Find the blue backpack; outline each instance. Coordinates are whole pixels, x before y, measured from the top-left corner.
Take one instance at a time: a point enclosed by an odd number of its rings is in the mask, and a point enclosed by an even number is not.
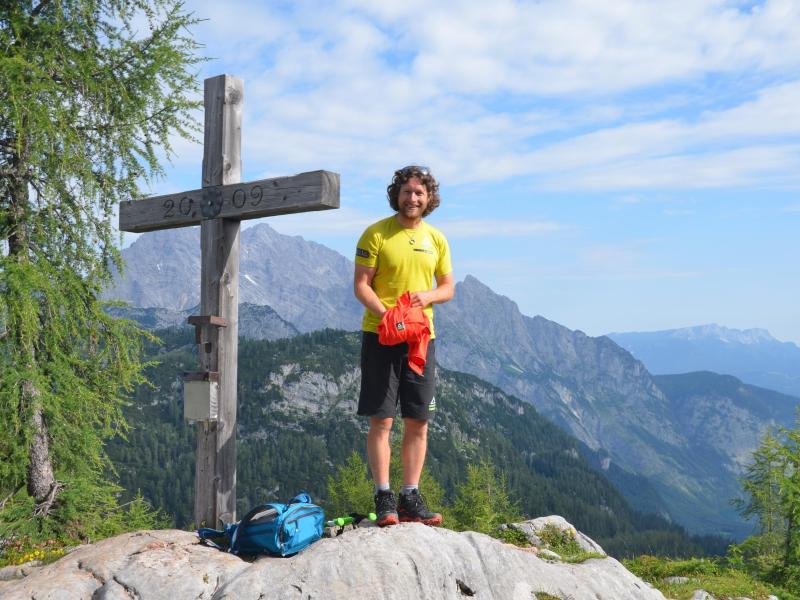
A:
[[[302,491],[287,503],[264,503],[250,510],[239,523],[225,525],[223,530],[201,528],[197,532],[202,541],[210,545],[234,554],[255,555],[266,553],[283,557],[296,554],[323,536],[324,514],[322,508],[312,503],[310,495]]]

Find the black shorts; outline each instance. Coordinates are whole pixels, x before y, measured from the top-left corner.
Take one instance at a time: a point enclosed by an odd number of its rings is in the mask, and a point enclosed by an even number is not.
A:
[[[408,367],[408,347],[405,343],[392,346],[381,345],[378,341],[378,334],[370,332],[362,332],[361,365],[361,386],[357,415],[384,418],[392,418],[396,416],[398,402],[403,418],[428,420],[436,409],[435,394],[435,373],[436,369],[434,340],[430,340],[427,351],[426,362],[422,377]]]

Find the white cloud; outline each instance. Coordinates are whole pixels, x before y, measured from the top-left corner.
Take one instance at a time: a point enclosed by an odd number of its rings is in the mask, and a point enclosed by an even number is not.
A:
[[[544,221],[496,220],[489,219],[473,220],[462,219],[443,222],[440,226],[449,238],[517,237],[526,237],[557,232],[563,230],[564,226],[554,222]]]
[[[555,189],[586,189],[597,190],[663,188],[672,189],[699,189],[756,186],[766,187],[796,186],[800,184],[800,145],[783,146],[756,146],[722,152],[699,154],[687,153],[661,157],[637,157],[627,160],[572,171],[567,178],[549,177],[544,184]]]
[[[800,142],[800,81],[764,89],[755,97],[729,109],[705,112],[697,120],[677,119],[624,124],[579,135],[525,154],[495,157],[507,174],[541,173],[547,186],[556,188],[629,189],[662,186],[676,188],[701,188],[764,184],[773,185],[800,184]]]
[[[800,60],[800,41],[795,34],[800,24],[800,7],[790,0],[769,1],[749,11],[741,11],[729,3],[714,0],[690,2],[665,2],[573,0],[531,3],[506,0],[480,4],[472,2],[441,2],[426,6],[422,14],[416,2],[376,11],[365,3],[353,3],[388,28],[397,28],[408,33],[397,38],[415,50],[414,68],[422,79],[447,89],[469,94],[501,92],[547,94],[599,93],[624,90],[671,81],[697,78],[708,72],[730,72],[745,69],[796,66]]]
[[[398,164],[425,162],[450,184],[495,181],[524,176],[549,189],[636,189],[653,185],[696,188],[795,182],[800,129],[800,80],[787,78],[800,64],[800,4],[773,0],[744,11],[724,1],[650,3],[630,0],[608,3],[579,0],[531,3],[502,1],[486,4],[447,1],[439,3],[350,1],[321,5],[314,2],[274,5],[238,0],[233,8],[198,0],[189,6],[211,20],[200,28],[209,54],[222,57],[205,70],[229,70],[245,79],[243,166],[249,177],[294,173],[319,168],[382,178]],[[199,147],[177,142],[176,168],[198,168],[202,153]],[[729,77],[736,81],[720,100],[706,78]],[[758,88],[780,75],[785,83]]]
[[[640,195],[636,194],[627,194],[613,200],[611,203],[611,210],[621,210],[625,208],[642,204],[644,202],[644,198]]]
[[[355,241],[366,227],[385,215],[377,215],[368,214],[342,205],[339,209],[286,215],[266,219],[267,223],[276,230],[286,235],[297,235],[307,238],[313,238],[321,235],[332,236],[343,236],[348,237]],[[246,228],[259,223],[261,220],[247,221]]]

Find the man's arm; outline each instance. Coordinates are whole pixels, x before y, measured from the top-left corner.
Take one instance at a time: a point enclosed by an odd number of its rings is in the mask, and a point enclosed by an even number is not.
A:
[[[437,287],[431,290],[415,292],[411,293],[411,306],[424,307],[433,303],[437,304],[449,301],[454,296],[454,280],[452,272],[437,277]]]
[[[356,263],[354,275],[354,295],[366,308],[377,315],[382,316],[387,310],[373,289],[371,284],[376,271],[375,267],[367,267]]]

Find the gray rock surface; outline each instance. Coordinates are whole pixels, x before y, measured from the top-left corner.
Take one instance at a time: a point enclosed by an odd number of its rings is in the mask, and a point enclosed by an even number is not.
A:
[[[552,516],[541,517],[521,523],[515,523],[510,526],[526,534],[529,540],[537,547],[541,545],[540,532],[549,526],[554,527],[561,531],[565,531],[572,535],[582,550],[588,552],[605,555],[603,548],[593,540],[581,532],[576,530],[568,521],[562,517],[557,515],[550,515]]]
[[[533,553],[474,532],[459,533],[413,523],[389,528],[359,528],[334,538],[324,538],[297,556],[285,559],[264,556],[250,562],[200,544],[193,533],[175,530],[149,531],[126,534],[80,548],[52,564],[36,569],[22,580],[0,583],[0,597],[9,600],[136,599],[140,600],[193,598],[208,599],[348,599],[369,600],[404,598],[439,600],[469,597],[479,599],[528,600],[543,592],[561,598],[605,600],[665,600],[662,594],[635,576],[612,558],[592,559],[578,565],[544,560]]]

